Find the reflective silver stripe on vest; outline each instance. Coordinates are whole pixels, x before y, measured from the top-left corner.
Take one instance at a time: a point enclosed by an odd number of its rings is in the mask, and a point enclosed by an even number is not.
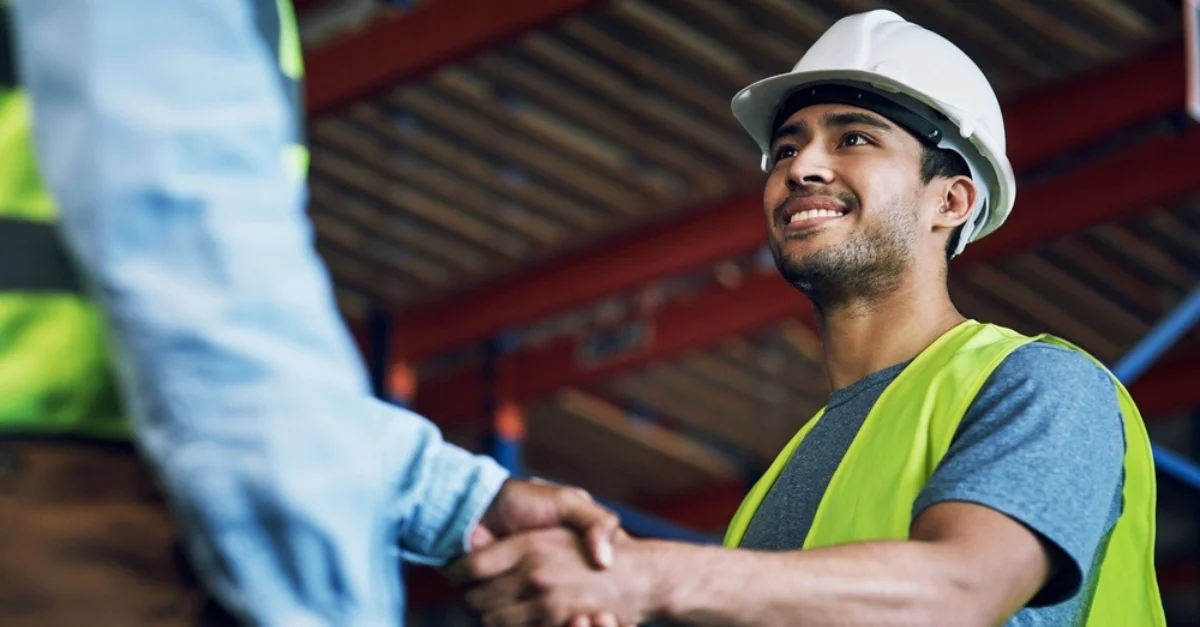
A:
[[[43,223],[0,217],[0,293],[18,291],[49,292],[82,292],[77,272],[63,245],[56,225],[52,223]]]

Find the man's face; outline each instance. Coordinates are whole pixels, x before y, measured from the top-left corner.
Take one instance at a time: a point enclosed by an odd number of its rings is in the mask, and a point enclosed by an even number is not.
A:
[[[892,291],[911,262],[921,228],[920,208],[925,190],[920,178],[921,145],[911,134],[880,115],[852,106],[826,104],[806,107],[791,115],[775,134],[772,149],[774,164],[764,188],[764,209],[768,223],[769,243],[782,276],[822,306],[852,299],[869,301]]]

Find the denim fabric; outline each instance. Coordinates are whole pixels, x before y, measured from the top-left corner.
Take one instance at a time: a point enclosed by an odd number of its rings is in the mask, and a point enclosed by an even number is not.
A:
[[[106,312],[140,447],[160,476],[201,574],[214,593],[250,623],[269,625],[381,625],[402,623],[403,602],[397,558],[439,564],[462,551],[465,533],[493,498],[507,474],[496,464],[444,443],[437,429],[420,416],[372,399],[360,360],[334,305],[329,278],[312,245],[313,233],[304,213],[304,183],[288,172],[282,156],[295,131],[296,113],[288,108],[272,51],[255,25],[256,0],[18,0],[16,17],[22,78],[32,94],[40,167],[61,208],[62,225],[70,248],[88,273],[93,294]]]

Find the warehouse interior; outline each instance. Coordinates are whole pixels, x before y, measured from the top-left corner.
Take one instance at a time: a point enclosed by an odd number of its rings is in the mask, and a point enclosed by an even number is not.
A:
[[[358,338],[380,394],[431,419],[457,444],[496,457],[516,471],[583,487],[618,510],[635,533],[710,541],[718,538],[746,491],[796,430],[822,406],[828,393],[811,305],[779,276],[765,246],[758,151],[728,111],[731,95],[754,80],[788,70],[828,25],[848,14],[884,7],[945,36],[978,61],[1001,97],[1019,192],[1011,220],[951,263],[951,293],[963,314],[1030,333],[1049,332],[1074,342],[1125,375],[1160,454],[1157,571],[1170,625],[1200,625],[1200,342],[1200,125],[1187,103],[1197,83],[1194,4],[1172,0],[610,0],[427,0],[406,11],[358,0],[295,0],[306,56],[311,162],[309,210],[318,247],[335,281],[340,308]],[[412,625],[473,624],[450,588],[434,573],[417,569],[409,578]]]

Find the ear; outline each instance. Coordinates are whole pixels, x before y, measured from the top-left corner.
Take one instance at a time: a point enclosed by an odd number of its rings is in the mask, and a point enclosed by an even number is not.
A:
[[[933,218],[933,227],[951,230],[967,221],[970,216],[970,212],[976,201],[978,190],[973,180],[966,176],[956,176],[941,182],[941,188],[939,196],[940,204]]]

